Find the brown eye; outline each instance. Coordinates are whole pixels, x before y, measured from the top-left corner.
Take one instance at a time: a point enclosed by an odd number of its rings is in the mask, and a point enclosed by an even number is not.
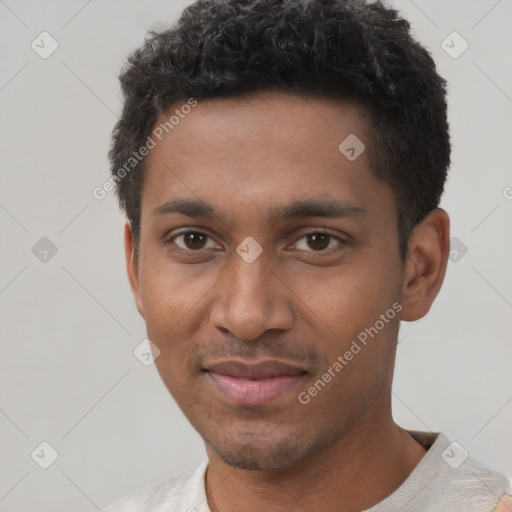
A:
[[[329,235],[322,233],[316,233],[314,234],[307,235],[307,242],[309,247],[314,250],[325,250],[329,245],[330,239],[333,238]]]
[[[206,241],[207,237],[204,233],[191,232],[184,234],[184,241],[188,248],[193,249],[202,249]]]
[[[177,235],[172,239],[176,244],[176,245],[182,249],[189,250],[199,250],[204,249],[206,245],[209,238],[207,234],[201,232],[193,231],[184,232]]]
[[[335,250],[344,244],[344,240],[336,235],[325,232],[312,232],[304,235],[294,244],[296,249],[307,252],[329,253],[331,250]]]

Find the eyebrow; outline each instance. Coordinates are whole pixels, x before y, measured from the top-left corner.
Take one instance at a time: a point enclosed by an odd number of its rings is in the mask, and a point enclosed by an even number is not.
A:
[[[317,217],[332,218],[342,218],[358,216],[366,213],[366,210],[348,200],[301,200],[290,204],[270,209],[268,216],[268,220],[270,223],[282,220],[297,218]],[[154,209],[152,214],[163,215],[167,215],[177,213],[193,218],[211,218],[218,217],[224,220],[225,216],[203,201],[192,199],[178,198],[164,203]]]

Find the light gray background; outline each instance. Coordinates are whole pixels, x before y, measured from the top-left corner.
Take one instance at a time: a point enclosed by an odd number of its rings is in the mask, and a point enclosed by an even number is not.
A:
[[[148,28],[173,22],[189,1],[43,1],[0,0],[0,46],[2,57],[0,85],[2,157],[0,204],[2,247],[0,294],[2,343],[0,365],[0,433],[2,441],[0,493],[1,512],[53,512],[98,510],[130,491],[194,468],[206,455],[200,438],[190,427],[160,381],[154,366],[144,367],[131,353],[145,336],[145,327],[134,306],[125,275],[122,242],[123,219],[112,194],[98,202],[91,191],[107,179],[109,136],[120,108],[120,93],[116,76],[128,52],[140,45]],[[511,342],[512,278],[511,254],[512,202],[511,148],[512,70],[510,65],[512,1],[466,1],[400,0],[392,2],[410,20],[417,38],[429,48],[449,84],[449,112],[453,145],[452,168],[442,205],[452,216],[452,232],[469,250],[456,263],[450,262],[444,288],[427,318],[405,326],[399,343],[394,391],[394,414],[397,422],[407,428],[444,432],[482,462],[512,476],[512,346]],[[30,454],[43,440],[58,450],[59,458],[47,470],[40,469]],[[42,59],[30,46],[42,31],[48,31],[60,46],[48,59]],[[455,30],[470,44],[462,55],[454,60],[440,47],[443,40]],[[32,246],[47,236],[59,249],[45,264],[32,253]]]

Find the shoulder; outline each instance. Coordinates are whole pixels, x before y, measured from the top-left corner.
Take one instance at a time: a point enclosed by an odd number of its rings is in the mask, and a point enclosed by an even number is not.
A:
[[[105,509],[105,512],[145,512],[149,510],[156,512],[171,510],[178,510],[199,512],[205,510],[206,502],[204,488],[204,476],[207,466],[207,461],[204,462],[192,472],[186,475],[166,480],[146,487],[128,495],[114,503]]]
[[[510,494],[505,494],[499,501],[498,505],[494,512],[510,512],[512,509],[512,495]]]
[[[448,509],[457,511],[462,510],[469,512],[500,512],[504,511],[511,512],[506,508],[496,508],[500,497],[505,496],[510,490],[510,482],[506,476],[483,465],[467,453],[462,446],[455,442],[451,442],[441,433],[433,447],[430,461],[432,470],[435,470],[435,475],[425,490],[429,493],[433,503],[440,504],[440,511],[448,505]],[[509,502],[503,501],[501,507],[506,507]]]
[[[481,464],[470,456],[468,452],[457,442],[451,442],[441,433],[408,432],[427,449],[426,454],[402,485],[384,500],[365,512],[394,512],[399,509],[405,512],[445,512],[449,510],[453,512],[511,512],[512,508],[506,500],[511,493],[509,480],[504,475]],[[504,498],[498,507],[500,497]]]
[[[440,473],[439,478],[445,481],[459,504],[461,503],[471,505],[467,510],[495,512],[510,512],[512,508],[509,508],[511,502],[509,496],[507,499],[507,493],[510,493],[510,482],[504,475],[496,471],[489,469],[470,457],[460,468],[455,471],[445,471]]]

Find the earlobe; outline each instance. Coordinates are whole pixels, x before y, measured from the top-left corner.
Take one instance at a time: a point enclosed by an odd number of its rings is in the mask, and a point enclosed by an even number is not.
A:
[[[414,228],[409,238],[407,255],[405,263],[402,290],[402,305],[401,320],[410,321],[418,320],[427,314],[440,289],[444,279],[449,253],[449,228],[450,224],[448,215],[444,210],[437,208],[431,212],[420,222]]]
[[[138,261],[137,260],[135,248],[135,242],[130,222],[125,222],[124,235],[125,255],[126,265],[129,282],[137,309],[144,319],[144,310],[140,294],[139,273]]]

